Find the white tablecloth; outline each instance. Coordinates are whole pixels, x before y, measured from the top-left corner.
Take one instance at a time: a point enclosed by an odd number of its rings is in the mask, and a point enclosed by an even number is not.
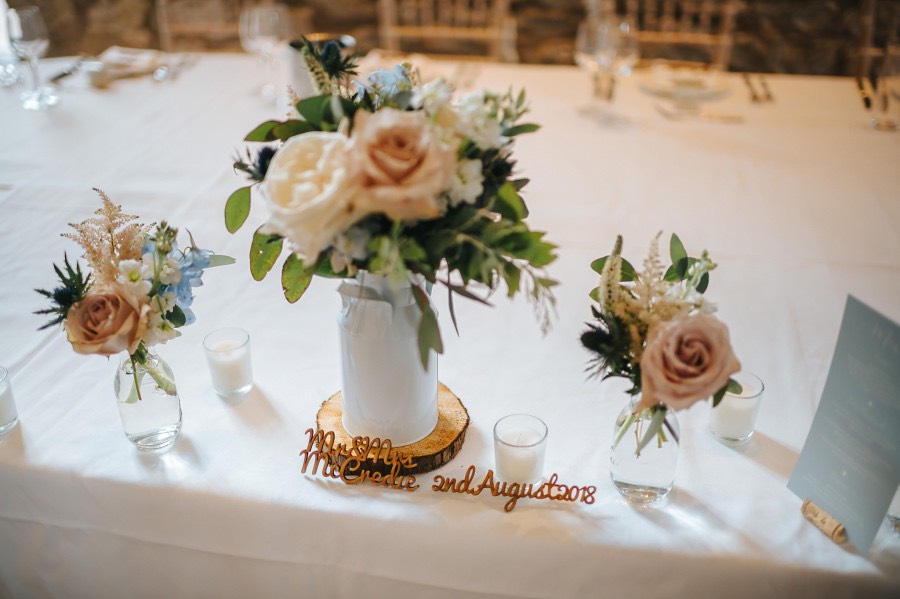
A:
[[[305,297],[291,306],[281,296],[278,276],[254,283],[246,266],[250,236],[264,214],[256,205],[247,226],[234,236],[223,229],[223,201],[244,181],[229,167],[245,133],[262,120],[284,116],[252,93],[265,72],[243,56],[205,56],[173,81],[127,80],[101,92],[69,79],[59,105],[46,113],[21,110],[14,90],[0,90],[0,364],[9,367],[21,424],[0,441],[0,597],[218,596],[565,597],[600,596],[895,596],[900,589],[900,538],[884,523],[868,555],[834,544],[800,515],[800,501],[786,487],[822,391],[847,294],[851,293],[897,321],[900,316],[900,135],[872,131],[850,79],[771,76],[776,103],[751,105],[739,78],[729,79],[730,93],[710,109],[744,115],[744,125],[664,120],[632,78],[619,86],[616,104],[631,124],[605,129],[578,113],[589,97],[587,77],[572,67],[481,66],[477,86],[527,88],[539,132],[517,142],[517,171],[532,180],[526,191],[531,224],[559,244],[560,257],[549,273],[560,281],[555,328],[543,338],[526,300],[495,297],[493,308],[457,301],[460,336],[454,334],[443,294],[437,296],[446,349],[439,376],[467,406],[472,422],[460,455],[436,474],[460,477],[471,463],[482,473],[493,466],[491,430],[497,418],[516,411],[537,414],[550,425],[547,469],[566,483],[598,486],[595,505],[523,500],[508,514],[499,498],[433,493],[428,474],[415,494],[339,483],[301,474],[299,455],[320,403],[340,387],[336,282],[316,280]],[[590,317],[588,291],[598,282],[588,263],[610,251],[617,232],[625,236],[625,254],[639,262],[657,231],[677,232],[692,254],[707,248],[719,265],[707,296],[718,303],[744,367],[762,376],[767,386],[755,437],[739,451],[718,444],[707,431],[708,404],[679,413],[683,434],[675,488],[664,506],[639,511],[619,497],[607,475],[612,422],[625,401],[621,385],[589,379],[579,336]],[[102,188],[127,211],[189,229],[200,245],[238,258],[238,265],[209,271],[193,305],[199,320],[159,351],[175,368],[184,414],[183,435],[169,453],[141,454],[124,437],[112,394],[113,362],[74,354],[60,329],[37,331],[45,301],[32,290],[55,285],[51,263],[80,254],[75,244],[58,236],[99,206],[93,187]],[[256,387],[243,401],[223,401],[212,392],[200,341],[207,332],[222,325],[241,325],[251,333]]]

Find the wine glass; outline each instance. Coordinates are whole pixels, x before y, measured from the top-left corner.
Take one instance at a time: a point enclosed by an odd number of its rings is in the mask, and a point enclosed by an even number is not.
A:
[[[575,62],[591,74],[593,86],[593,104],[583,111],[604,124],[612,125],[625,122],[621,116],[612,111],[610,106],[613,101],[616,83],[616,75],[627,76],[638,61],[639,55],[636,35],[632,23],[614,16],[601,19],[589,19],[581,23],[576,34],[575,55]]]
[[[290,37],[289,15],[285,6],[280,4],[262,4],[244,8],[241,13],[239,27],[240,38],[242,46],[248,53],[256,55],[264,62],[267,72],[267,83],[262,87],[261,94],[268,99],[276,99],[275,85],[273,84],[275,55],[278,46]]]
[[[8,10],[6,15],[8,35],[12,49],[20,58],[27,60],[31,77],[31,89],[22,93],[23,107],[30,110],[42,110],[57,103],[59,98],[51,87],[41,87],[38,70],[38,61],[46,52],[49,46],[49,39],[46,27],[39,8],[34,5],[22,8]]]

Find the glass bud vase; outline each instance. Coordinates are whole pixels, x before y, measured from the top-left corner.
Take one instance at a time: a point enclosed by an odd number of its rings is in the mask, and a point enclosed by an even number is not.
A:
[[[655,410],[644,409],[635,414],[635,410],[640,400],[640,395],[633,396],[617,417],[614,429],[610,460],[610,475],[619,492],[631,502],[644,505],[659,502],[669,493],[674,483],[680,440],[680,428],[674,410],[659,408]],[[646,441],[645,445],[639,449],[640,441]]]
[[[125,434],[130,441],[141,450],[151,451],[164,449],[172,445],[180,433],[182,422],[182,415],[180,401],[171,367],[161,358],[148,350],[146,359],[142,362],[133,361],[127,353],[121,354],[114,382],[114,389],[118,407]]]

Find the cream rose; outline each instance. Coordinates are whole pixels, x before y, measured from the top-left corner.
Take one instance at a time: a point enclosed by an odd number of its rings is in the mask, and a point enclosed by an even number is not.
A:
[[[728,329],[722,322],[710,315],[698,314],[677,319],[658,325],[651,333],[641,359],[641,384],[643,396],[639,408],[645,408],[660,403],[677,410],[687,408],[697,401],[709,397],[726,384],[730,376],[741,368],[731,348]]]
[[[146,315],[150,306],[141,303],[132,295],[117,284],[108,288],[88,293],[82,300],[70,308],[64,324],[68,339],[77,353],[86,354],[112,355],[124,351],[132,353],[136,350],[147,325]]]
[[[361,110],[356,113],[348,156],[352,177],[360,182],[362,190],[359,200],[367,212],[383,213],[392,218],[408,220],[434,218],[441,214],[442,206],[438,196],[450,186],[456,170],[456,152],[441,141],[438,132],[422,111],[407,112],[387,108],[374,113]]]
[[[340,133],[312,132],[291,137],[276,154],[269,165],[262,189],[270,215],[264,230],[281,235],[287,239],[293,251],[312,264],[322,251],[330,245],[335,235],[344,231],[363,215],[354,203],[356,188],[347,176],[344,151],[348,139]]]

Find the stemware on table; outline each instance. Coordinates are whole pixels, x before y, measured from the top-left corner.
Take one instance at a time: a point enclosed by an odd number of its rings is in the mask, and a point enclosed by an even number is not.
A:
[[[34,5],[21,8],[8,10],[6,16],[8,37],[13,51],[21,58],[27,61],[29,68],[31,80],[31,89],[22,93],[21,97],[24,108],[31,110],[42,110],[57,103],[59,98],[52,87],[41,85],[38,68],[39,59],[44,56],[49,46],[49,39],[46,26],[39,8]]]
[[[259,57],[265,65],[266,71],[266,82],[261,89],[261,93],[264,98],[275,101],[277,95],[274,80],[276,53],[281,45],[290,39],[291,33],[289,14],[287,8],[280,4],[261,4],[246,7],[242,11],[240,18],[239,31],[241,43],[244,50]]]
[[[617,76],[628,76],[639,60],[639,49],[634,26],[631,21],[614,16],[601,19],[590,18],[580,24],[577,32],[575,46],[575,62],[589,72],[592,78],[593,90],[593,104],[583,111],[604,124],[616,124],[624,121],[623,117],[611,109],[611,105],[614,99]]]

